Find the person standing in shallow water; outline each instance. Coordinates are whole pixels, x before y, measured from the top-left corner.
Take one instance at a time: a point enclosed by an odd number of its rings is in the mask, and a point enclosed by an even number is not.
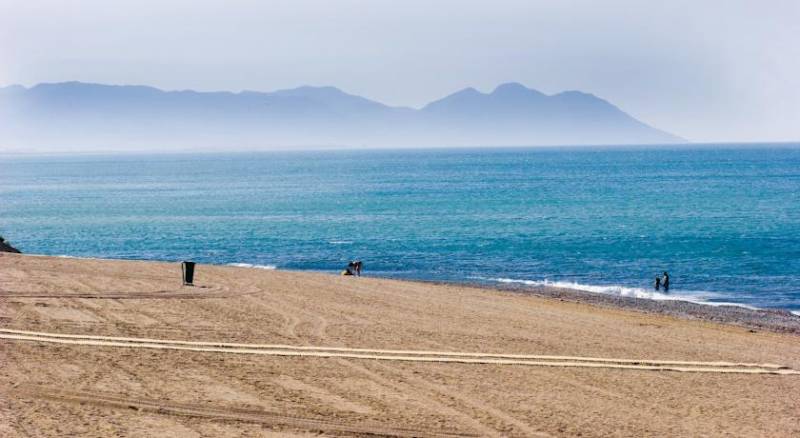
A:
[[[670,285],[670,280],[669,275],[667,271],[664,271],[663,276],[662,284],[665,292],[668,292]]]
[[[656,275],[654,284],[654,288],[656,291],[660,290],[661,282],[661,277]]]
[[[355,271],[356,275],[360,277],[361,275],[362,268],[363,264],[362,263],[360,260],[354,262]]]

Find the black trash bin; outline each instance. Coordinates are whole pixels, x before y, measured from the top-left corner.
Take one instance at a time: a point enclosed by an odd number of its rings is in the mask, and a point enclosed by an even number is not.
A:
[[[183,283],[184,285],[193,286],[193,280],[195,264],[194,262],[186,261],[182,261]]]

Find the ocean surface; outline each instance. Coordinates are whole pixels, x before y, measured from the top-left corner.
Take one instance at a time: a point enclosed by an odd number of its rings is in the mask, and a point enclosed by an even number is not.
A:
[[[340,271],[351,258],[364,260],[365,274],[401,278],[484,283],[551,284],[609,294],[800,310],[800,144],[746,148],[720,145],[715,148],[585,148],[290,152],[213,154],[26,157],[0,156],[0,234],[26,253],[72,256],[197,262],[298,270]],[[667,270],[673,286],[668,293],[652,291],[654,277]]]

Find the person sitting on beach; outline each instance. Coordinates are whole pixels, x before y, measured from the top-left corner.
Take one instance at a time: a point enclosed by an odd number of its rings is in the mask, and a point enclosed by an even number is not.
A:
[[[662,284],[665,292],[668,292],[670,285],[670,281],[669,274],[665,271],[664,270]]]
[[[656,291],[660,290],[661,282],[661,278],[660,276],[656,276],[655,279],[654,287]]]

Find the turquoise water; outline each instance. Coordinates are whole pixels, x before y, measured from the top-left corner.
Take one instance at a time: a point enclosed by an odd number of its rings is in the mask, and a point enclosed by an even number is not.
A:
[[[492,283],[556,284],[607,293],[662,299],[676,298],[800,310],[800,144],[754,149],[723,147],[719,149],[535,149],[297,152],[197,155],[30,157],[0,157],[0,233],[27,253],[89,257],[194,261],[221,264],[237,263],[287,269],[337,271],[350,259],[363,259],[367,274],[405,278]],[[654,276],[668,269],[673,285],[668,295],[650,290]]]

